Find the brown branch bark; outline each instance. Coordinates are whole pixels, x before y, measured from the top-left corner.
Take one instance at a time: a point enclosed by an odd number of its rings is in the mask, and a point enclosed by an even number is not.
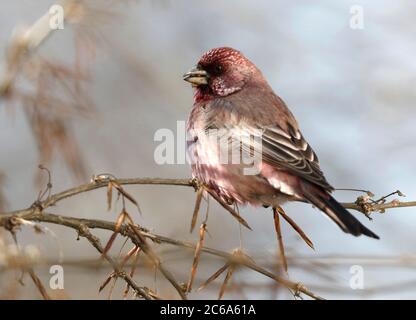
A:
[[[4,213],[0,213],[0,226],[10,229],[16,222],[15,218],[67,226],[78,231],[80,235],[86,237],[90,242],[100,253],[104,252],[98,238],[92,235],[89,230],[94,228],[107,230],[115,232],[117,228],[115,223],[96,219],[83,219],[44,212],[48,208],[54,206],[59,202],[82,193],[87,192],[108,186],[109,179],[94,180],[94,181],[54,194],[42,201],[38,201],[28,208]],[[139,245],[176,289],[182,298],[186,298],[182,288],[168,271],[164,269],[159,259],[141,237],[149,239],[157,243],[165,243],[176,246],[195,249],[194,244],[158,235],[138,226],[132,228],[127,225],[123,225],[119,231],[123,235],[129,237],[135,245]],[[277,276],[248,259],[242,259],[239,264],[268,277],[280,284],[298,293],[300,292],[312,298],[317,299],[322,299],[301,284]],[[130,179],[116,179],[117,183],[121,185],[168,185],[173,186],[196,187],[195,181],[191,179],[171,179],[149,178],[132,178]],[[350,203],[343,203],[344,207],[365,213],[393,208],[416,206],[416,201],[406,202],[393,201],[386,203],[368,203],[364,204]],[[106,260],[112,265],[116,273],[121,277],[141,296],[147,299],[153,298],[144,289],[138,286],[130,276],[122,271],[114,260],[105,255]],[[228,261],[234,261],[235,257],[230,253],[202,246],[201,252],[223,258]]]
[[[82,229],[81,236],[88,236],[87,239],[96,247],[99,252],[103,252],[103,248],[100,246],[97,247],[97,242],[88,238],[89,234],[84,232],[85,230],[92,229],[102,229],[112,231],[116,231],[116,223],[102,220],[88,219],[84,219],[44,212],[39,212],[35,213],[29,213],[19,217],[28,220],[56,224],[72,228],[78,231]],[[277,276],[265,269],[248,260],[241,260],[239,263],[250,269],[266,276],[272,279],[280,284],[297,292],[300,292],[314,299],[323,299],[302,285]],[[173,239],[152,233],[143,228],[137,228],[143,236],[157,243],[166,243],[171,245],[183,247],[195,250],[196,246],[192,243]],[[206,247],[202,247],[200,251],[229,260],[235,259],[232,254],[216,249]],[[134,237],[127,225],[123,225],[120,230],[120,234],[130,237]],[[4,226],[8,224],[7,220],[13,219],[13,217],[0,217],[0,226]],[[108,259],[107,261],[114,265]]]
[[[377,212],[382,211],[388,209],[398,208],[409,207],[416,207],[416,201],[410,201],[406,202],[400,201],[391,201],[391,202],[379,204],[374,204],[368,203],[368,209],[364,209],[363,206],[359,205],[355,203],[341,203],[346,209],[350,209],[358,211],[362,213],[370,212]]]
[[[105,259],[110,263],[114,270],[117,276],[123,279],[132,289],[136,291],[137,294],[147,300],[152,300],[152,297],[147,293],[145,288],[142,288],[136,284],[136,282],[125,272],[121,269],[117,262],[112,259],[111,257],[104,253],[104,249],[101,244],[99,239],[91,233],[86,225],[82,223],[77,223],[71,225],[66,225],[77,230],[79,235],[86,238],[97,250],[98,252],[102,254]]]
[[[82,193],[102,188],[108,186],[108,180],[102,180],[81,185],[52,195],[44,201],[33,205],[32,207],[25,209],[2,213],[0,213],[1,218],[9,216],[20,216],[35,212],[37,206],[43,209],[45,209],[54,205],[60,201]],[[191,179],[174,179],[152,178],[131,178],[129,179],[117,179],[117,182],[122,185],[167,185],[174,186],[195,187],[195,182]],[[376,204],[369,204],[370,211],[378,211],[388,209],[404,207],[411,207],[416,206],[416,201],[403,202],[401,201],[393,201],[388,203]],[[364,211],[363,207],[353,202],[348,203],[341,203],[345,208],[355,210],[363,213]]]

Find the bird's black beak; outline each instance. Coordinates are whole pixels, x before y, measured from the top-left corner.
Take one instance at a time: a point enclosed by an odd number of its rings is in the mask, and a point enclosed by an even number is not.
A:
[[[206,71],[201,69],[197,67],[195,67],[183,75],[183,80],[184,80],[191,83],[193,87],[196,87],[202,85],[207,85],[208,83],[209,75]]]

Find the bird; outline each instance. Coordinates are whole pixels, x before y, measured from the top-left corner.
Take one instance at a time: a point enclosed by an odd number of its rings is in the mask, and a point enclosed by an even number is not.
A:
[[[334,189],[328,182],[320,168],[318,157],[301,132],[298,122],[283,100],[273,90],[259,69],[239,51],[230,47],[218,47],[210,50],[203,54],[195,66],[183,75],[183,79],[191,84],[194,89],[194,103],[186,124],[187,143],[186,141],[187,155],[191,165],[193,178],[214,192],[217,196],[228,204],[260,206],[275,208],[292,201],[310,203],[321,211],[341,228],[346,233],[356,236],[364,235],[372,238],[379,239],[377,235],[367,228],[336,200],[330,195]],[[228,155],[229,150],[237,150],[259,160],[248,163],[236,161],[224,161],[222,154]],[[251,164],[254,168],[250,174],[245,171]]]

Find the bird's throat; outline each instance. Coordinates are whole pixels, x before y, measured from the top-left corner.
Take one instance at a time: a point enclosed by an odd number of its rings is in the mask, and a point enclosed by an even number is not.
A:
[[[211,90],[208,86],[199,86],[195,88],[194,97],[194,103],[197,103],[209,101],[213,99],[214,97],[214,96]]]

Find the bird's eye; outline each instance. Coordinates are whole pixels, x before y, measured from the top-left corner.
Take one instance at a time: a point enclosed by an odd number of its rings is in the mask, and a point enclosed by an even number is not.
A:
[[[217,74],[221,74],[223,72],[223,68],[221,64],[220,66],[219,64],[215,66],[215,73]]]

